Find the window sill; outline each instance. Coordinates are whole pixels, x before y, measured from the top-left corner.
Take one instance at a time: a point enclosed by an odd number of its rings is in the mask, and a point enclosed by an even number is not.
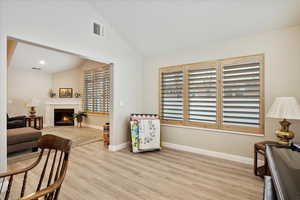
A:
[[[107,116],[108,118],[109,114],[110,113],[103,113],[91,112],[87,112],[87,115],[96,116]]]
[[[242,135],[249,136],[262,137],[266,136],[263,134],[247,133],[243,132],[233,131],[224,130],[216,129],[202,128],[198,127],[186,126],[179,125],[165,124],[161,124],[161,126],[175,127],[178,128],[192,129],[201,130],[212,132],[216,134],[231,134]]]

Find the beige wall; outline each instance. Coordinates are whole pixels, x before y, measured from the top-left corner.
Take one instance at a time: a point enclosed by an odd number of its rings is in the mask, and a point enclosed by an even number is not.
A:
[[[45,114],[45,102],[48,98],[48,93],[52,85],[52,78],[51,74],[46,73],[42,71],[28,70],[17,69],[13,67],[9,67],[7,74],[7,96],[8,102],[7,106],[8,114],[13,116],[20,115],[28,115],[28,107],[25,105],[30,102],[32,98],[34,98],[40,101],[39,105],[37,108],[37,114],[44,116]]]
[[[110,122],[109,117],[110,116],[102,116],[89,114],[87,118],[85,118],[84,123],[85,124],[90,125],[92,127],[102,127],[105,123],[109,123]]]
[[[190,63],[225,58],[243,56],[261,53],[265,53],[265,103],[267,111],[274,99],[279,96],[295,96],[300,104],[300,92],[299,88],[300,82],[300,26],[242,38],[220,43],[212,43],[204,44],[199,47],[194,49],[184,50],[173,53],[151,58],[147,58],[145,62],[144,73],[144,111],[147,113],[158,113],[158,108],[159,80],[158,82],[159,67]],[[178,144],[214,151],[244,156],[248,157],[252,157],[253,151],[253,144],[258,141],[274,138],[274,132],[278,126],[276,120],[270,119],[266,119],[265,137],[241,135],[219,131],[163,126],[162,131],[163,141]],[[293,122],[292,128],[295,132],[299,141],[300,139],[300,122]]]
[[[53,91],[57,94],[57,98],[59,94],[59,88],[73,88],[73,93],[80,92],[80,74],[81,70],[80,67],[76,67],[69,70],[59,72],[52,74],[52,87]]]

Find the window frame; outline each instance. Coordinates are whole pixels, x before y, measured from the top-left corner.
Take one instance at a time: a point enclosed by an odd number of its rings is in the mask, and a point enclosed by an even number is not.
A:
[[[210,61],[200,62],[189,64],[178,65],[174,66],[162,67],[159,70],[159,115],[162,116],[162,83],[162,73],[183,70],[183,120],[171,120],[161,119],[161,123],[164,124],[177,125],[191,127],[196,127],[229,131],[243,132],[247,133],[256,134],[260,134],[264,135],[265,123],[265,89],[264,91],[265,83],[265,64],[264,62],[265,58],[264,54],[257,54],[255,55],[243,56],[216,60]],[[259,127],[255,127],[234,125],[227,125],[223,123],[223,93],[224,89],[223,84],[223,68],[225,65],[250,63],[256,62],[260,64],[259,67]],[[202,122],[194,122],[188,121],[189,113],[189,70],[196,69],[207,68],[211,66],[216,67],[216,123],[214,124]]]
[[[83,103],[84,110],[87,114],[101,116],[109,116],[111,111],[110,110],[107,112],[103,112],[87,111],[86,108],[86,98],[85,94],[86,89],[85,80],[85,73],[87,72],[91,72],[93,73],[97,71],[105,70],[109,70],[110,72],[110,78],[109,76],[110,82],[110,86],[108,87],[111,87],[111,68],[110,65],[106,65],[104,66],[96,67],[84,70],[83,71],[83,95],[84,93],[83,100],[84,105]],[[111,104],[111,88],[110,89],[109,102],[107,103]],[[95,103],[95,98],[93,98],[93,108]],[[92,82],[94,88],[94,78]],[[93,92],[94,94],[94,90],[93,88]]]
[[[183,71],[183,96],[184,94],[185,77],[184,73],[185,74],[183,65],[178,65],[176,66],[164,67],[159,70],[159,115],[162,116],[162,97],[161,93],[162,85],[162,73],[166,72],[179,71]],[[184,122],[184,96],[183,99],[183,119],[182,121],[176,120],[165,119],[161,119],[162,124],[163,123],[177,125],[184,125],[183,120]]]

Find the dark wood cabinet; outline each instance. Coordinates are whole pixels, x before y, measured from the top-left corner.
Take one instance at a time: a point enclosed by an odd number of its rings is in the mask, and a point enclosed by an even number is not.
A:
[[[36,129],[41,130],[43,129],[43,117],[41,116],[36,116],[34,117],[27,117],[25,118],[26,124],[27,127],[31,127]]]

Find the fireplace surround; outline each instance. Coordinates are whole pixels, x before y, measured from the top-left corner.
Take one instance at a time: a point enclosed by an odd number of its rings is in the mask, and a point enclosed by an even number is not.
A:
[[[54,113],[56,109],[73,109],[75,113],[76,113],[82,110],[82,103],[80,99],[76,99],[72,98],[74,99],[52,99],[48,101],[45,103],[46,105],[45,122],[44,127],[53,127],[55,126],[54,117],[55,119]],[[74,123],[75,127],[77,125],[77,121],[75,119]]]

